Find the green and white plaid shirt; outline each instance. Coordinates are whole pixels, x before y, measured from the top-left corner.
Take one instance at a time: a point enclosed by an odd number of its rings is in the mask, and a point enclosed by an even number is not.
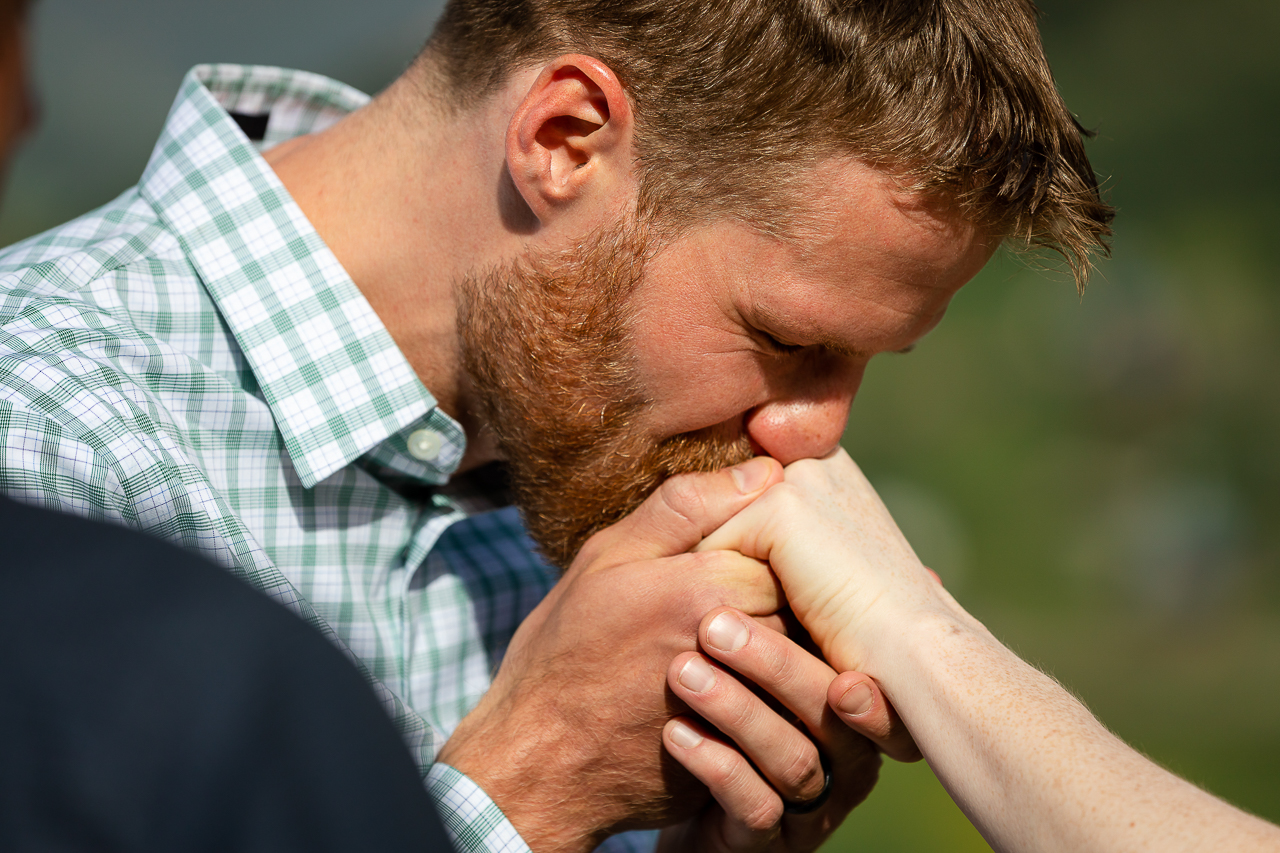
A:
[[[467,851],[526,851],[527,847],[493,802],[457,770],[431,763],[441,744],[489,686],[489,676],[516,627],[554,582],[554,573],[535,555],[514,508],[472,513],[447,484],[466,447],[461,427],[439,410],[363,296],[258,153],[273,144],[329,126],[368,101],[367,96],[321,76],[272,68],[200,65],[187,76],[140,183],[107,206],[0,253],[0,489],[19,500],[140,529],[197,550],[303,615],[361,663],[417,757],[454,840]],[[616,849],[641,849],[652,841],[618,837]],[[247,127],[266,125],[255,147],[231,113]]]

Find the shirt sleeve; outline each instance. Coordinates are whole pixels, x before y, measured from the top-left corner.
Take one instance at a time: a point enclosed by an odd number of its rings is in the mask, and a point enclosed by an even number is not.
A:
[[[597,847],[595,853],[653,853],[657,845],[659,830],[638,830],[615,835],[605,840],[601,845]]]
[[[120,525],[140,527],[138,515],[125,498],[115,462],[101,446],[95,448],[46,414],[29,410],[6,399],[0,399],[0,490],[21,502]],[[0,367],[0,379],[7,391],[11,389],[12,377]]]
[[[476,783],[456,769],[446,764],[436,763],[431,767],[426,779],[428,791],[434,801],[446,830],[456,849],[462,853],[531,853],[530,849],[500,809]]]
[[[449,765],[436,762],[428,773],[427,786],[453,844],[461,853],[528,853],[529,847],[497,806],[474,781]],[[596,853],[654,853],[659,833],[655,829],[623,833],[609,838],[596,849]]]

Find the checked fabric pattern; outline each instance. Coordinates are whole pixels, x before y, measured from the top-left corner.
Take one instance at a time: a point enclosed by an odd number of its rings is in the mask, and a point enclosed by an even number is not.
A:
[[[442,743],[489,686],[489,676],[516,627],[555,582],[553,573],[535,554],[513,507],[477,513],[450,496],[449,479],[466,449],[462,429],[438,408],[355,285],[261,157],[258,149],[325,128],[369,101],[366,95],[317,75],[270,67],[198,66],[186,77],[140,184],[97,211],[0,252],[0,490],[21,501],[133,527],[199,551],[304,616],[363,667],[416,756],[457,844],[469,851],[528,850],[496,806],[465,775],[431,762]],[[423,462],[408,453],[408,436],[424,428],[442,439],[435,461]],[[259,147],[249,141],[228,112],[269,118]],[[652,843],[618,838],[614,849],[651,849]]]

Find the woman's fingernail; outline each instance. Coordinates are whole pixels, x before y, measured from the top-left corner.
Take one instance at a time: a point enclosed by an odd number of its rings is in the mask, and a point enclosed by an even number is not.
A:
[[[746,645],[750,636],[749,629],[740,618],[733,614],[726,612],[717,616],[710,624],[707,629],[707,636],[709,645],[718,650],[726,652],[736,652]]]
[[[683,667],[678,678],[680,684],[691,691],[697,693],[702,693],[708,690],[715,684],[716,676],[714,669],[700,657],[693,657]]]
[[[750,494],[762,489],[769,477],[771,469],[771,465],[766,457],[757,457],[729,469],[740,491],[744,494]]]
[[[689,749],[695,748],[703,741],[703,737],[694,729],[682,721],[676,720],[670,730],[669,735],[672,741],[682,748]]]
[[[837,703],[837,709],[841,712],[850,716],[861,716],[871,709],[874,699],[873,691],[865,681],[856,684],[848,689],[841,697]]]

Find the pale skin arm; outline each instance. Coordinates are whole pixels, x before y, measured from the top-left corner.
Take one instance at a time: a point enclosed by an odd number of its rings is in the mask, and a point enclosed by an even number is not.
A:
[[[1001,851],[1248,851],[1280,851],[1280,829],[1231,806],[1155,765],[1119,740],[1056,682],[1016,657],[955,602],[920,563],[854,462],[841,450],[822,460],[806,460],[788,467],[785,480],[703,543],[709,549],[731,548],[771,563],[795,612],[836,669],[846,671],[831,683],[827,699],[838,714],[849,686],[875,678],[947,790],[994,848]]]

